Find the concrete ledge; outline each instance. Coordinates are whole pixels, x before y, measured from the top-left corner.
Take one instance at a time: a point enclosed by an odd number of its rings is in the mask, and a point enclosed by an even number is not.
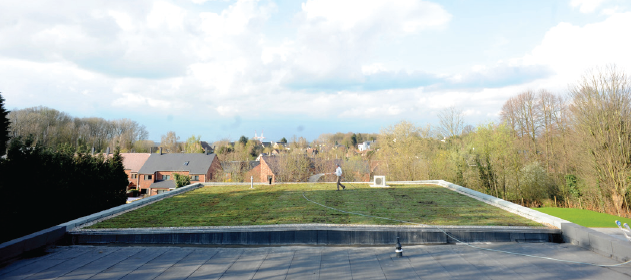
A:
[[[613,258],[619,261],[626,261],[631,260],[631,243],[617,239],[606,234],[578,225],[571,223],[562,224],[563,237],[564,241],[593,251],[602,255]]]
[[[417,181],[387,182],[391,184],[425,184],[438,185],[452,190],[475,199],[497,207],[509,212],[516,214],[540,223],[560,228],[562,223],[570,223],[568,221],[521,206],[508,201],[464,187],[442,180],[425,180],[421,181]]]
[[[279,227],[220,227],[205,229],[183,228],[100,230],[84,230],[68,232],[71,237],[72,243],[77,245],[98,244],[192,244],[219,245],[384,245],[393,244],[398,236],[402,243],[407,245],[430,244],[445,244],[458,242],[439,229],[430,227],[356,227],[334,226],[306,226],[294,227],[287,225]],[[562,240],[561,231],[557,229],[513,227],[451,227],[443,229],[448,233],[462,242],[558,242]]]
[[[15,258],[24,253],[41,248],[52,245],[63,238],[66,231],[65,227],[59,226],[55,226],[13,240],[0,244],[0,264],[8,260]]]
[[[441,180],[429,180],[425,181],[403,182],[390,182],[388,183],[407,184],[430,184],[442,186],[486,203],[535,221],[545,224],[551,225],[562,230],[562,238],[564,242],[573,244],[595,252],[604,256],[613,258],[621,262],[631,260],[631,242],[622,241],[608,235],[570,222],[559,218],[536,211],[504,200]]]

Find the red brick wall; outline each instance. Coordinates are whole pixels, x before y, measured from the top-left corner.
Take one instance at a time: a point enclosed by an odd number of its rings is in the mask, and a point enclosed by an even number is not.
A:
[[[139,183],[140,189],[148,189],[152,183],[156,180],[156,175],[154,174],[149,174],[152,175],[152,179],[145,180],[145,175],[148,175],[146,174],[139,174]]]
[[[132,183],[134,187],[135,187],[139,186],[140,182],[140,175],[138,173],[134,172],[133,171],[130,175],[130,177],[134,177],[132,176],[134,175],[138,176],[135,178],[131,178],[130,181],[133,182],[129,184],[132,185]]]
[[[251,170],[246,173],[245,181],[249,183],[250,177],[253,177],[253,182],[264,182],[262,181],[261,180],[261,164],[259,164]]]
[[[125,170],[126,175],[127,173],[129,183],[128,188],[128,189],[132,188],[136,188],[139,186],[140,182],[140,176],[135,172],[131,172],[131,170]],[[137,178],[132,178],[133,175],[137,175]]]
[[[268,164],[265,161],[263,157],[262,157],[260,161],[262,163],[258,166],[260,166],[260,182],[268,182],[268,175],[271,175],[272,177],[272,183],[276,183],[275,176],[272,171]]]
[[[191,183],[194,183],[205,182],[206,175],[204,174],[191,174],[188,176],[199,176],[199,178],[200,179],[196,180],[191,179]]]
[[[128,178],[129,183],[130,182],[127,188],[130,189],[130,188],[135,187],[135,183],[134,185],[132,178],[131,177],[131,170],[127,170],[127,169],[123,171],[126,173],[126,174]]]
[[[218,180],[222,180],[224,178],[216,178],[216,176],[219,176],[219,171],[221,171],[221,165],[216,155],[215,156],[212,162],[210,167],[206,174],[205,179],[204,181],[201,180],[201,175],[200,177],[200,181],[202,182],[208,182],[212,181],[216,179]]]
[[[189,171],[157,171],[156,173],[156,177],[157,177],[155,181],[159,181],[163,180],[163,175],[168,175],[170,176],[170,180],[174,180],[174,178],[173,173],[177,173],[183,175],[189,176]]]

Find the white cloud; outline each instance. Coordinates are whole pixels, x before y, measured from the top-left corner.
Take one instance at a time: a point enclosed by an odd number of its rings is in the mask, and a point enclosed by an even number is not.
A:
[[[610,16],[604,21],[582,26],[578,26],[567,23],[562,23],[549,30],[540,44],[528,55],[523,58],[523,63],[527,65],[540,64],[549,65],[555,72],[559,74],[556,78],[558,82],[565,81],[565,83],[574,81],[587,69],[595,66],[615,63],[624,69],[631,69],[631,61],[627,60],[628,52],[631,47],[631,37],[625,35],[631,27],[631,12],[626,13],[618,13]]]
[[[428,29],[440,29],[446,27],[452,16],[441,6],[432,2],[407,0],[401,1],[388,1],[384,0],[370,1],[353,0],[349,1],[319,0],[309,0],[302,4],[302,12],[295,18],[298,23],[297,37],[295,41],[295,48],[287,60],[292,63],[292,70],[286,80],[287,84],[302,83],[316,79],[325,80],[344,80],[354,83],[362,79],[362,70],[369,71],[366,61],[372,56],[375,49],[392,40],[409,36],[418,36],[419,32]]]
[[[392,1],[380,0],[374,1],[352,0],[345,1],[327,0],[310,0],[302,4],[302,9],[308,22],[315,25],[321,25],[333,28],[338,28],[345,31],[357,31],[369,28],[373,30],[378,26],[387,28],[390,31],[408,33],[412,33],[424,29],[443,26],[450,20],[451,16],[439,5],[431,2],[410,0]]]
[[[581,13],[590,13],[595,11],[595,9],[599,7],[605,0],[572,0],[570,3],[571,6],[575,8],[578,7]]]
[[[382,63],[372,63],[374,64],[364,65],[361,68],[361,70],[362,74],[366,75],[370,75],[375,74],[380,72],[384,72],[388,71]]]
[[[184,9],[177,6],[168,2],[163,1],[159,1],[154,3],[149,13],[146,18],[148,27],[153,29],[157,29],[162,31],[166,29],[170,31],[181,31],[184,26],[185,18],[187,17],[187,13]]]

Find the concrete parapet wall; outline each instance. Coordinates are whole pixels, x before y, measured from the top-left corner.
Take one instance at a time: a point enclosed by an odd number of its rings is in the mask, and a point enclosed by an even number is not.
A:
[[[613,258],[620,261],[626,261],[631,260],[631,243],[617,239],[606,234],[575,224],[568,221],[533,210],[504,200],[441,180],[425,180],[427,181],[401,182],[388,182],[394,184],[429,184],[442,186],[497,207],[535,221],[545,224],[551,225],[562,230],[562,234],[563,242],[570,243],[593,251],[604,256]]]
[[[438,185],[452,190],[459,193],[484,202],[502,209],[540,223],[555,227],[560,229],[562,223],[569,223],[568,221],[537,211],[522,206],[511,202],[464,187],[442,180],[425,180],[421,181],[402,181],[396,182],[388,181],[389,184],[425,184]]]
[[[598,231],[568,222],[561,225],[561,230],[562,228],[564,242],[573,244],[593,251],[604,256],[610,257],[620,261],[626,261],[631,260],[631,242],[620,240]]]
[[[66,231],[65,227],[59,226],[54,226],[10,241],[0,244],[0,264],[6,261],[17,257],[24,253],[44,247],[53,245],[64,237]]]

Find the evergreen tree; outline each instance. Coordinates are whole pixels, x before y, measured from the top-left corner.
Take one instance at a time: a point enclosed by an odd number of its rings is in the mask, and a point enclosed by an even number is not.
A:
[[[7,145],[9,138],[9,128],[10,122],[8,118],[9,111],[7,111],[4,107],[4,99],[0,93],[0,156],[5,155],[7,149]]]
[[[7,174],[5,180],[0,180],[0,213],[0,224],[7,225],[15,225],[0,232],[0,243],[84,216],[123,204],[126,200],[126,188],[129,183],[122,162],[122,157],[118,148],[112,156],[106,158],[101,154],[94,156],[82,153],[75,154],[75,149],[69,144],[58,146],[57,150],[45,148],[34,142],[33,137],[23,138],[19,136],[11,139],[6,159],[0,162],[0,168],[3,174]],[[15,187],[22,183],[28,182],[29,178],[41,178],[42,180],[25,188]],[[27,195],[28,199],[19,199]]]
[[[240,137],[238,142],[240,143],[242,147],[245,147],[247,145],[248,139],[247,137],[243,136]]]

